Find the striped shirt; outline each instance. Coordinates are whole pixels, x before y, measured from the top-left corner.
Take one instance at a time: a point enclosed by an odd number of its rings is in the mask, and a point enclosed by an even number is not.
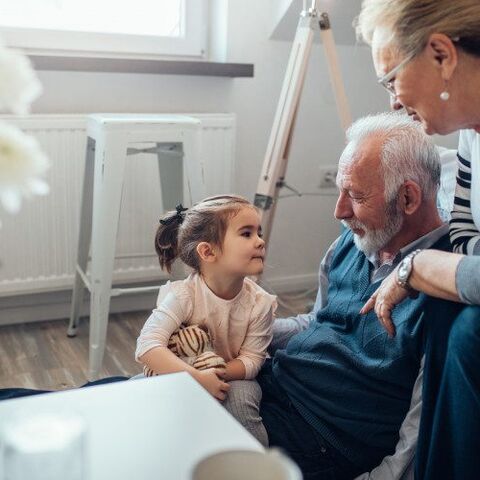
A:
[[[455,252],[467,255],[459,263],[456,273],[456,288],[461,301],[468,304],[480,305],[480,171],[480,135],[473,130],[461,130],[458,152],[458,170],[454,204],[450,222],[450,238]]]
[[[480,234],[478,226],[480,225],[480,205],[478,197],[480,193],[480,180],[478,177],[480,174],[480,136],[474,130],[465,130],[460,132],[460,139],[457,157],[458,157],[458,164],[457,181],[454,200],[454,204],[450,222],[450,237],[454,252],[470,255],[480,255]],[[472,190],[471,186],[472,182],[476,187]]]

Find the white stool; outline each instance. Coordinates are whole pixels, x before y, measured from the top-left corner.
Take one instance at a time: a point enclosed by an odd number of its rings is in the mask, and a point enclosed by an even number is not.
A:
[[[184,202],[189,206],[205,197],[205,185],[200,154],[199,128],[200,121],[191,117],[176,115],[96,114],[88,117],[86,162],[82,196],[77,261],[72,298],[71,312],[68,336],[76,335],[85,286],[90,292],[89,369],[88,379],[93,380],[98,376],[102,363],[105,346],[110,300],[111,296],[134,291],[138,292],[158,289],[158,286],[123,289],[112,289],[112,278],[123,182],[127,156],[143,153],[155,153],[158,157],[163,205],[166,210],[172,209],[179,203]],[[90,278],[86,275],[91,244]]]

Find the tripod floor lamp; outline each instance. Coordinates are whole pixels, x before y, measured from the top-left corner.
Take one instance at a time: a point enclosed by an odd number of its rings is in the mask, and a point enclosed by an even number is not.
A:
[[[274,119],[254,201],[261,213],[264,238],[267,246],[271,230],[280,189],[285,186],[285,176],[298,107],[305,79],[306,71],[316,30],[319,30],[327,60],[330,79],[332,84],[338,112],[342,127],[346,130],[351,123],[351,116],[340,72],[330,21],[327,13],[319,13],[318,7],[318,0],[312,0],[309,9],[304,1],[291,51],[283,84]]]

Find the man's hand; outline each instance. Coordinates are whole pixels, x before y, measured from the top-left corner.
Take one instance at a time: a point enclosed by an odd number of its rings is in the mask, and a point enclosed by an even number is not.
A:
[[[400,303],[409,296],[408,290],[397,284],[396,269],[384,279],[379,287],[365,304],[360,311],[361,314],[366,314],[374,308],[375,313],[391,338],[395,336],[395,327],[391,318],[392,311],[395,306]]]
[[[230,387],[229,384],[222,381],[222,377],[223,379],[225,374],[225,369],[217,368],[212,368],[200,371],[196,371],[193,375],[196,380],[209,392],[212,396],[221,401],[225,400],[228,391]]]

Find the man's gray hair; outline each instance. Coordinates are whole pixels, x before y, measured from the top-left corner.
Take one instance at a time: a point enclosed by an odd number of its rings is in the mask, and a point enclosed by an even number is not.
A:
[[[361,118],[354,122],[347,131],[347,146],[341,156],[339,163],[345,165],[355,160],[355,152],[358,146],[369,136],[386,138],[381,147],[381,162],[384,171],[385,193],[386,202],[392,200],[397,194],[402,184],[409,179],[419,185],[425,197],[430,198],[435,198],[440,184],[441,167],[439,153],[431,140],[424,132],[420,123],[413,120],[403,113],[394,112],[371,115]]]

